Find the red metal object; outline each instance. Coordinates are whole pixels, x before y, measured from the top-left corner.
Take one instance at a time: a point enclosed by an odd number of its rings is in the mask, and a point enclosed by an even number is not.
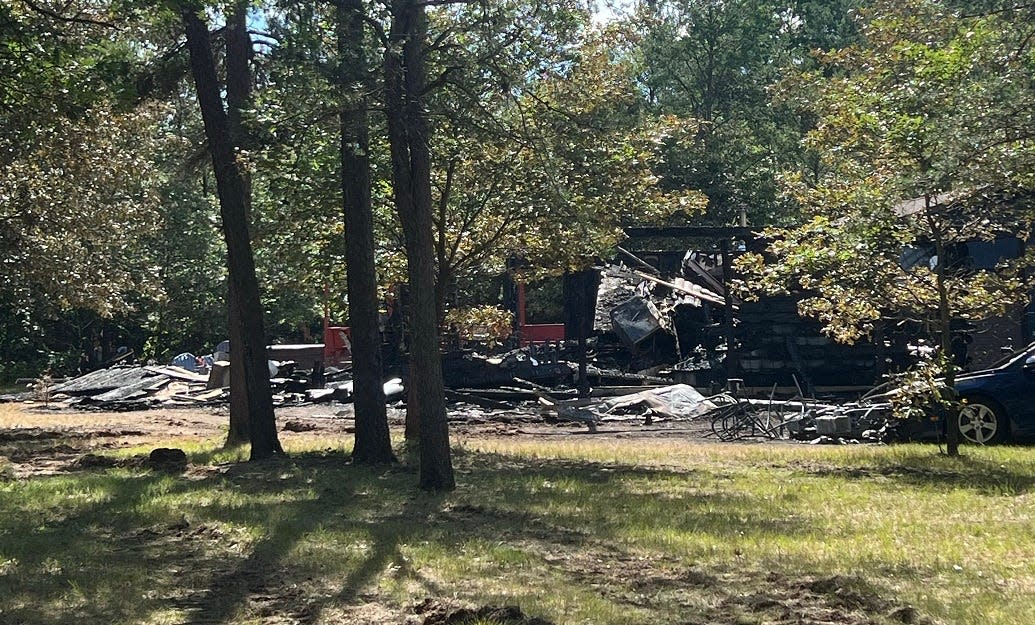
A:
[[[324,291],[325,299],[323,325],[323,342],[324,364],[338,364],[352,360],[350,327],[336,326],[330,326],[329,289],[325,284]]]
[[[324,364],[337,364],[342,362],[352,360],[350,327],[332,326],[325,320],[324,333]]]
[[[521,337],[521,345],[526,346],[532,343],[538,343],[550,341],[563,341],[565,338],[565,326],[562,322],[561,324],[523,324],[519,326]]]
[[[526,346],[532,343],[540,343],[550,341],[563,341],[565,337],[565,324],[526,324],[526,297],[525,284],[518,281],[516,285],[517,297],[517,312],[518,330],[520,334],[520,346]]]

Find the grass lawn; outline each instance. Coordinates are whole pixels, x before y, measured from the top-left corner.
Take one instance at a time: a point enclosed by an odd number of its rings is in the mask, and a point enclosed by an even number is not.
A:
[[[0,623],[422,623],[412,607],[428,597],[484,605],[518,604],[525,613],[555,623],[619,624],[908,623],[1031,625],[1035,618],[1035,448],[967,448],[963,459],[939,457],[935,446],[825,447],[778,445],[717,445],[665,440],[623,440],[570,437],[556,440],[512,438],[466,439],[456,451],[459,488],[446,495],[419,494],[412,465],[373,469],[346,464],[348,439],[297,441],[288,459],[250,465],[208,443],[175,442],[190,454],[193,466],[185,475],[170,475],[126,468],[87,470],[31,479],[0,478]]]

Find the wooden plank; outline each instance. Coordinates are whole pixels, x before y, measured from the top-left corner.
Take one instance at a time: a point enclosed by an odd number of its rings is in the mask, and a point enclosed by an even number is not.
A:
[[[652,390],[660,388],[664,388],[671,385],[653,384],[655,385],[635,385],[613,386],[601,386],[593,387],[590,391],[589,397],[612,397],[633,394],[648,390]]]
[[[501,401],[521,401],[535,399],[535,395],[530,390],[505,387],[500,387],[496,388],[491,388],[479,389],[465,388],[455,389],[456,392]]]
[[[691,288],[668,281],[663,280],[640,271],[634,271],[635,274],[645,279],[662,285],[668,287],[673,290],[690,295],[709,302],[719,305],[725,305],[725,301],[720,297],[703,288],[691,283],[687,283]],[[738,306],[733,306],[734,310],[738,310]]]
[[[616,246],[617,251],[638,265],[643,269],[654,275],[660,275],[659,270],[629,251],[620,246]]]

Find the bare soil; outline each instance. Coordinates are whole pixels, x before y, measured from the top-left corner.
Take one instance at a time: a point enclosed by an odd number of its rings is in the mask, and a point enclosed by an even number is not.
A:
[[[224,437],[228,416],[227,406],[158,409],[109,412],[32,404],[15,411],[9,410],[0,419],[0,456],[10,460],[16,477],[23,478],[97,466],[80,460],[83,455],[150,444],[156,440],[205,441]],[[518,406],[511,410],[492,411],[457,403],[449,411],[451,433],[459,437],[519,437],[548,438],[577,436],[592,438],[676,438],[692,440],[709,440],[710,428],[707,421],[660,421],[655,418],[649,426],[635,416],[623,421],[603,423],[592,433],[582,424],[549,421],[532,406]],[[287,442],[293,438],[342,437],[354,431],[354,417],[351,404],[324,403],[277,407],[276,411],[281,440]],[[388,407],[390,427],[402,429],[404,408]]]

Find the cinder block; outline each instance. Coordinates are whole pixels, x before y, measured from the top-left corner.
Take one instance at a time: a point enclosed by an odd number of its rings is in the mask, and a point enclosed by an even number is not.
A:
[[[815,419],[816,430],[818,435],[843,435],[851,433],[851,418],[847,415],[830,415],[828,416],[820,416]]]

